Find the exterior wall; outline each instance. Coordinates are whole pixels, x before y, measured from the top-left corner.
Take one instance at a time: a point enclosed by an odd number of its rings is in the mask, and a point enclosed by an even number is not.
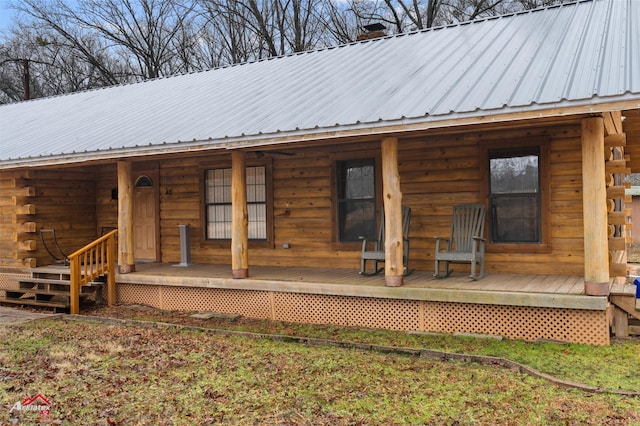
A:
[[[34,170],[29,172],[29,185],[35,189],[35,194],[30,200],[36,207],[36,213],[34,219],[37,225],[37,232],[41,229],[55,229],[58,242],[65,254],[69,254],[89,243],[97,237],[96,228],[96,176],[92,168],[74,168],[63,170]],[[38,233],[32,236],[38,240],[37,250],[32,254],[36,259],[37,266],[51,264],[51,258],[40,242]]]
[[[34,218],[36,206],[31,203],[31,198],[35,193],[34,188],[29,186],[25,171],[11,172],[2,171],[0,175],[0,270],[8,270],[24,268],[35,266],[35,261],[30,254],[36,249],[37,243],[33,233],[36,229]]]
[[[549,224],[551,231],[550,251],[543,253],[493,252],[486,255],[487,272],[510,272],[581,275],[583,271],[583,243],[581,146],[579,125],[543,128],[399,139],[399,166],[403,203],[412,207],[410,264],[413,269],[432,270],[435,245],[432,236],[448,234],[452,205],[460,203],[483,202],[483,174],[487,170],[480,165],[479,145],[493,141],[513,141],[514,145],[531,136],[547,136],[550,140],[550,203]],[[380,143],[376,141],[337,145],[319,148],[290,150],[295,156],[272,156],[274,237],[272,245],[250,243],[250,265],[299,266],[329,266],[347,268],[358,268],[360,243],[338,244],[333,241],[334,222],[332,164],[336,158],[349,158],[349,152],[356,156],[363,152],[379,153]],[[180,262],[179,224],[190,224],[191,230],[192,261],[198,263],[230,263],[229,243],[205,242],[203,225],[204,217],[202,176],[206,167],[230,167],[230,157],[203,156],[162,161],[160,165],[160,205],[162,262]],[[281,248],[286,242],[290,249]]]
[[[0,183],[2,190],[0,201],[2,220],[0,224],[0,266],[4,269],[22,269],[50,264],[52,259],[43,246],[39,233],[41,229],[55,229],[58,242],[65,254],[69,254],[95,239],[96,235],[96,218],[95,175],[90,169],[82,168],[57,170],[33,170],[13,172],[2,172]]]
[[[418,268],[433,268],[434,244],[430,236],[447,235],[450,227],[450,217],[452,205],[460,203],[487,202],[482,194],[485,190],[482,176],[489,171],[480,162],[480,145],[498,142],[512,141],[514,147],[528,138],[539,136],[548,137],[550,144],[550,204],[549,208],[550,250],[546,253],[534,253],[507,251],[486,253],[485,266],[488,272],[504,272],[549,274],[553,273],[583,275],[583,243],[581,145],[579,125],[567,126],[464,134],[456,137],[439,138],[433,147],[421,145],[419,140],[405,145],[400,155],[402,189],[405,202],[417,212],[411,226],[411,257],[418,260],[412,264]],[[465,266],[455,266],[459,270]]]
[[[631,235],[633,244],[640,244],[640,196],[633,196],[630,204],[631,210],[631,214],[635,226],[632,227]]]
[[[118,207],[117,192],[117,168],[115,164],[108,164],[96,168],[96,224],[97,226],[96,231],[97,235],[101,235],[103,229],[117,228]],[[116,191],[114,194],[112,191]]]
[[[278,321],[363,327],[423,332],[470,333],[502,336],[511,339],[520,339],[528,341],[547,340],[596,345],[606,345],[610,343],[607,311],[471,304],[324,295],[206,288],[181,287],[118,283],[117,302],[129,304],[143,304],[165,310],[208,311],[242,315],[248,317]]]
[[[495,141],[512,143],[516,146],[527,138],[542,136],[548,138],[550,149],[550,201],[548,217],[550,233],[550,250],[538,253],[505,251],[486,253],[487,272],[510,272],[583,275],[583,243],[581,146],[579,122],[574,124],[504,130],[475,129],[466,133],[424,135],[399,139],[399,170],[404,203],[412,208],[410,267],[421,270],[433,270],[434,236],[448,234],[452,206],[459,203],[486,202],[484,192],[486,168],[480,159],[481,147]],[[273,202],[273,239],[269,244],[249,242],[249,265],[359,267],[360,243],[335,243],[334,238],[334,166],[335,160],[380,154],[380,141],[356,141],[308,148],[291,148],[292,156],[270,154],[259,160],[247,152],[247,164],[267,161],[271,171]],[[114,163],[87,168],[70,168],[59,171],[35,169],[19,181],[19,205],[34,204],[37,214],[16,216],[8,205],[3,208],[3,232],[13,233],[10,239],[17,240],[14,222],[30,220],[34,224],[23,233],[19,233],[22,247],[28,247],[27,240],[38,241],[37,229],[57,228],[62,248],[71,252],[100,235],[102,229],[117,226],[117,200],[112,199],[112,190],[117,188],[117,175]],[[196,263],[231,263],[230,243],[205,241],[203,187],[204,172],[209,168],[230,167],[230,155],[213,151],[188,157],[162,159],[153,163],[158,170],[157,191],[159,199],[160,261],[170,263],[180,262],[179,224],[190,224],[191,260]],[[7,258],[16,252],[17,241],[2,243],[6,257],[3,266],[29,264],[24,258],[36,259],[38,266],[51,260],[37,242],[35,250],[19,253],[14,260]],[[134,163],[134,169],[148,167],[150,162]],[[11,178],[5,173],[2,177],[5,187]],[[3,197],[5,203],[14,198]]]
[[[630,156],[629,166],[632,173],[640,173],[640,109],[624,111],[621,113],[625,118],[623,122],[623,130],[626,135],[626,141],[625,154],[631,155]]]

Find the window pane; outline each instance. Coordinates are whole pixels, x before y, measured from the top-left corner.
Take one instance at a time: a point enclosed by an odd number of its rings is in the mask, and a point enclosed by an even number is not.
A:
[[[231,190],[232,170],[228,168],[224,169],[207,170],[205,176],[205,197],[207,205],[206,211],[207,219],[207,228],[206,235],[207,239],[231,239],[232,194]],[[264,166],[246,168],[246,177],[247,205],[249,217],[249,239],[265,240],[267,236],[266,191],[266,170]]]
[[[491,193],[495,194],[534,192],[538,192],[538,158],[535,154],[526,156],[505,158],[492,158],[490,161],[491,185]]]
[[[496,196],[492,198],[492,241],[509,243],[518,242],[529,242],[531,243],[540,242],[540,222],[537,196],[524,196]]]
[[[207,238],[212,239],[227,239],[231,237],[231,205],[214,205],[212,206],[208,206],[207,211],[207,215],[209,219],[207,227]]]
[[[338,232],[340,241],[358,241],[360,236],[364,236],[370,239],[376,238],[376,221],[375,180],[375,159],[360,159],[345,161],[337,163],[338,179]]]
[[[265,176],[265,167],[252,167],[247,169],[247,202],[266,202],[266,188],[264,174]]]
[[[249,224],[248,235],[249,239],[263,239],[263,240],[267,238],[266,231],[266,204],[249,204],[248,209]]]
[[[499,243],[536,243],[541,242],[541,226],[539,189],[539,154],[532,154],[530,149],[526,155],[521,151],[512,150],[490,153],[490,173],[491,241]]]
[[[339,188],[340,198],[345,199],[370,199],[375,198],[375,172],[373,159],[362,160],[346,161],[341,163],[340,178],[341,187]]]
[[[358,241],[361,235],[369,239],[373,239],[377,238],[376,231],[375,202],[370,200],[364,200],[362,201],[353,201],[340,203],[339,208],[339,232],[341,241]]]
[[[221,185],[218,196],[219,196],[215,202],[231,203],[232,198],[231,193],[231,182],[232,178],[231,176],[232,172],[231,169],[223,169],[223,176],[221,180]]]

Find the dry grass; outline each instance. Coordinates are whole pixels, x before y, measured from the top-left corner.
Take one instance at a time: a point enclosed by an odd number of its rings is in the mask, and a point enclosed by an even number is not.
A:
[[[630,246],[629,245],[628,254],[628,263],[640,264],[640,244],[634,244]]]
[[[16,402],[40,393],[52,401],[49,421],[55,424],[112,425],[285,424],[477,424],[481,425],[550,424],[640,424],[640,403],[639,399],[615,395],[601,395],[561,389],[545,381],[507,369],[465,362],[444,361],[329,346],[309,346],[268,339],[255,339],[168,328],[114,325],[91,322],[41,321],[23,325],[0,328],[0,423],[18,422],[28,424],[36,420],[36,412],[9,412]],[[405,333],[382,333],[366,330],[320,327],[315,331],[353,340],[375,338],[404,340]],[[559,359],[577,354],[589,356],[589,347],[542,345],[546,350],[533,355]],[[181,318],[177,314],[148,311],[145,316],[163,315],[164,319]],[[476,339],[460,339],[460,347],[471,350]],[[289,325],[264,324],[263,327],[287,327],[292,334],[304,332]],[[537,351],[539,345],[518,345],[512,351],[514,356],[525,347]],[[606,355],[603,348],[593,348],[594,357]],[[247,327],[252,323],[235,320],[227,323]],[[424,336],[417,336],[423,343],[436,341]],[[507,352],[510,345],[504,344],[501,349]],[[441,342],[456,343],[448,337]]]

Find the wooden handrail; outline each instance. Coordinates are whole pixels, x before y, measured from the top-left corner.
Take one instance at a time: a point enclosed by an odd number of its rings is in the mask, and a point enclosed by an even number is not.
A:
[[[70,263],[70,314],[79,314],[79,300],[80,290],[82,286],[87,285],[99,277],[107,275],[108,300],[108,304],[111,305],[115,303],[115,269],[116,249],[115,251],[117,230],[113,230],[80,249],[68,256]]]

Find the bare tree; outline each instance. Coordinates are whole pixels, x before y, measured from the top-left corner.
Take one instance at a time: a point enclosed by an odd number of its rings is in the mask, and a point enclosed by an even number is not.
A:
[[[316,47],[324,37],[326,29],[326,21],[323,16],[324,0],[200,0],[201,5],[208,13],[209,23],[215,26],[219,35],[225,40],[226,48],[231,49],[228,56],[257,59],[308,50]]]
[[[400,33],[468,21],[475,19],[520,11],[560,3],[567,0],[381,0],[375,0],[375,2],[368,2],[370,7],[362,8],[352,8],[353,12],[358,14],[361,20],[385,23],[390,26],[393,32]],[[353,4],[358,0],[353,0]]]
[[[400,33],[559,3],[566,0],[23,0],[14,3],[13,8],[21,13],[21,22],[15,24],[10,35],[0,47],[0,103],[21,100],[23,96],[23,60],[27,59],[31,69],[29,81],[33,97],[64,93],[238,63],[355,41],[364,25],[377,22],[386,24],[392,33]]]
[[[62,0],[57,0],[53,3],[42,0],[24,0],[15,7],[35,22],[55,32],[61,41],[76,50],[82,58],[97,68],[113,84],[133,77],[138,79],[153,78],[176,72],[176,42],[188,20],[192,18],[193,5],[186,0],[79,0],[73,3]],[[98,53],[93,50],[96,39],[110,54],[129,66],[129,76],[116,76],[101,60]]]
[[[111,77],[119,68],[119,64],[105,53],[105,48],[96,39],[86,38],[85,43],[87,50],[94,52],[96,60],[109,69],[108,78],[95,66],[67,44],[56,39],[57,34],[36,24],[14,26],[10,35],[0,49],[0,103],[15,101],[24,99],[24,90],[25,82],[23,76],[26,66],[29,71],[29,90],[31,98],[60,94],[113,84]]]

